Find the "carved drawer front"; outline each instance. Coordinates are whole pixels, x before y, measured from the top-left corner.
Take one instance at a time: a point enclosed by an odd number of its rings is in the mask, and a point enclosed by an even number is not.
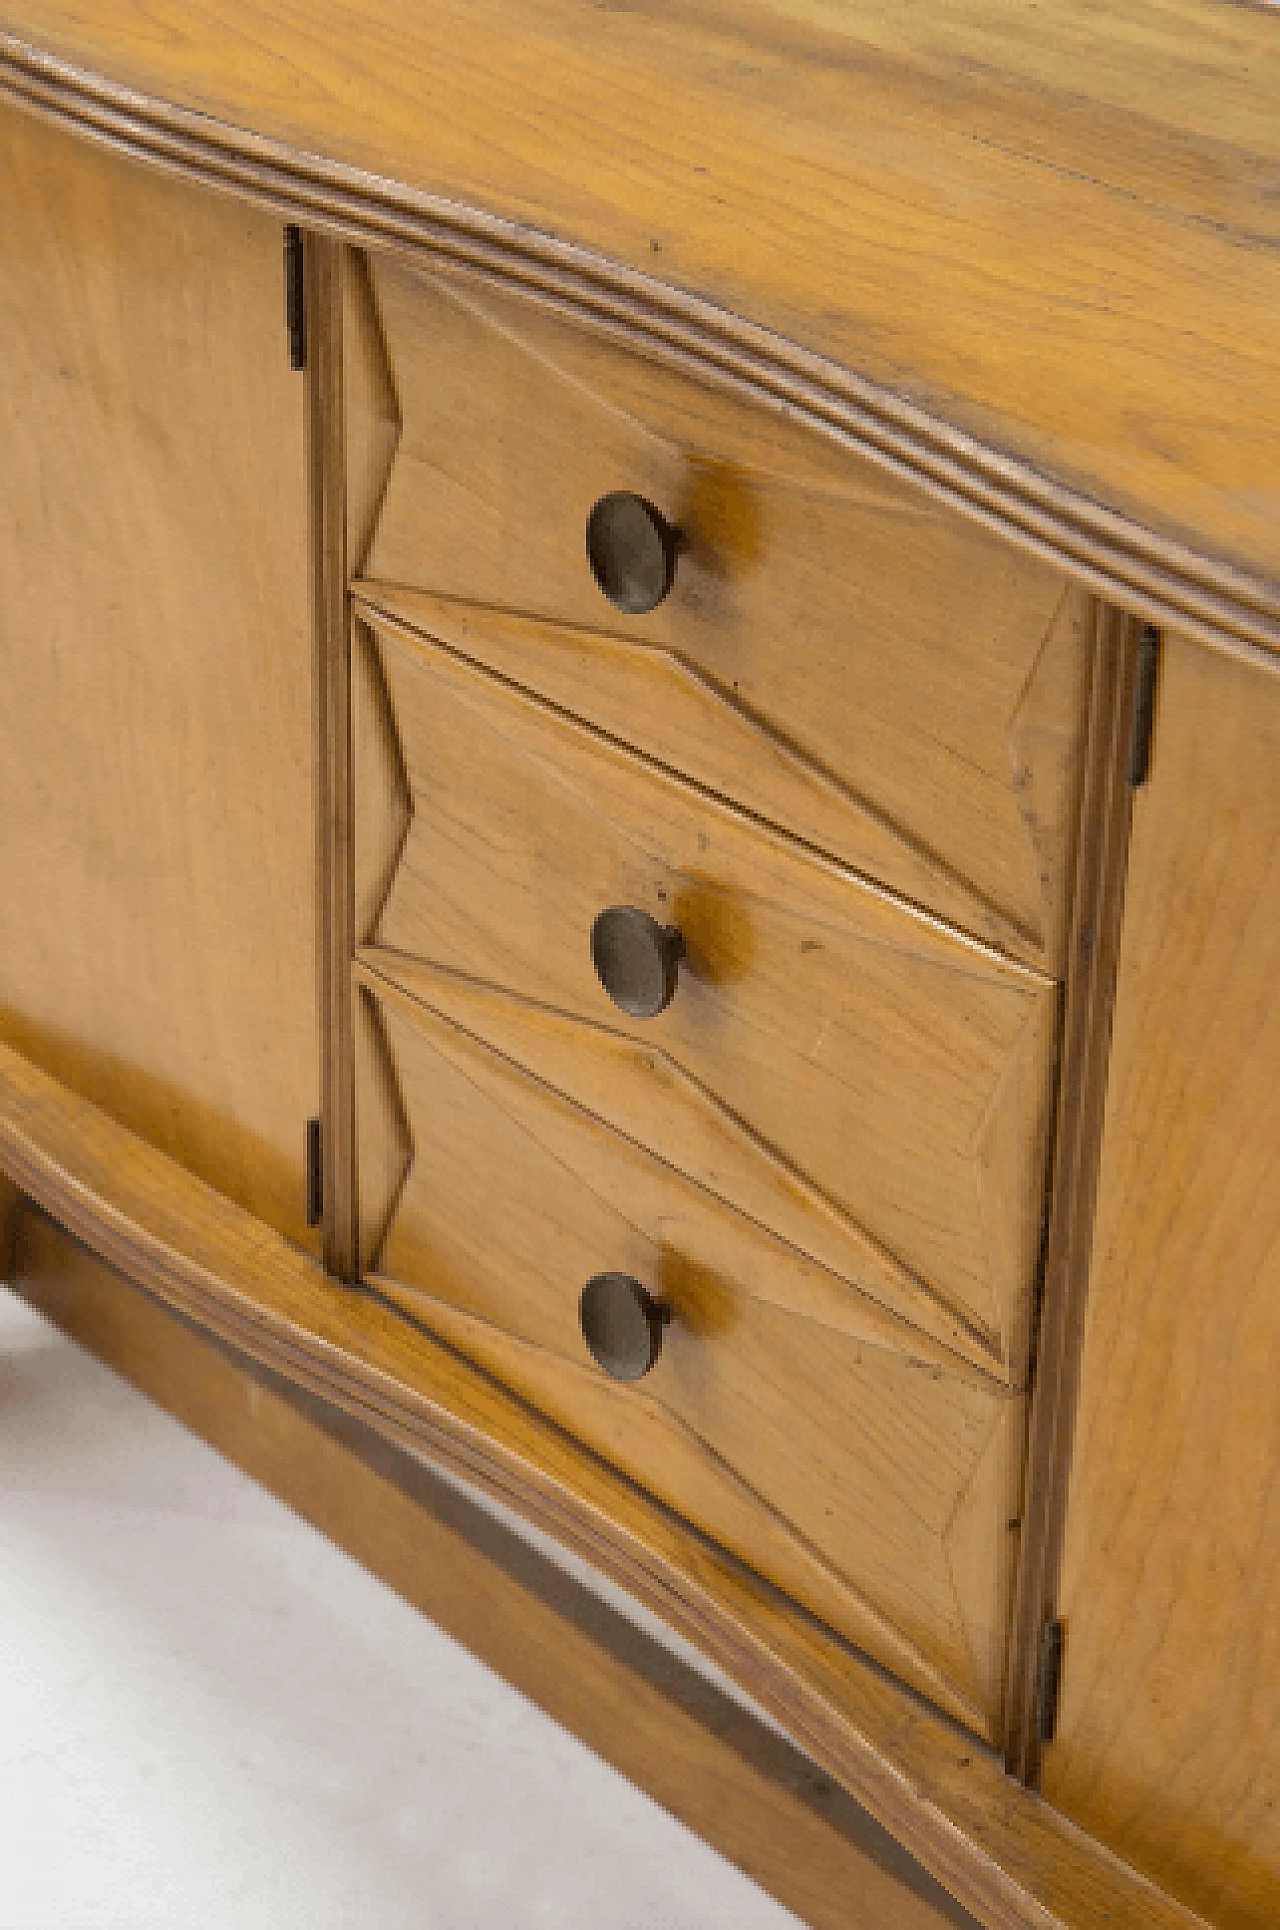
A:
[[[1020,1378],[1039,1239],[1057,989],[1039,974],[976,944],[437,644],[384,618],[357,631],[359,923],[365,964],[758,1223],[846,1283],[1001,1379]],[[632,1017],[607,994],[591,945],[599,914],[617,909],[679,932],[684,947],[669,1004],[653,1018]]]
[[[1048,566],[1021,555],[776,406],[660,366],[627,343],[453,269],[429,276],[377,260],[352,263],[346,295],[350,550],[357,597],[398,614],[477,660],[968,930],[1053,973],[1059,972],[1092,601]]]
[[[998,1702],[1023,1430],[1023,1400],[629,1140],[450,1017],[361,967],[362,1135],[367,1203],[385,1223],[365,1277],[427,1326],[861,1647],[983,1733],[991,1732]],[[603,1270],[623,1271],[670,1311],[656,1361],[642,1379],[623,1384],[596,1365],[580,1331],[580,1294]]]

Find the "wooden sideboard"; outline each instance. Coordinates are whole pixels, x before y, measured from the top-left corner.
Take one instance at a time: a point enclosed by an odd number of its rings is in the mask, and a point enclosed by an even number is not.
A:
[[[986,1926],[1265,1926],[1280,1913],[1276,1471],[1280,1470],[1280,782],[1280,354],[1280,16],[1196,0],[1077,13],[776,4],[611,9],[558,0],[455,7],[77,9],[31,0],[0,22],[0,559],[5,698],[0,787],[0,1208],[30,1200],[108,1265],[274,1376],[513,1508],[689,1638]]]

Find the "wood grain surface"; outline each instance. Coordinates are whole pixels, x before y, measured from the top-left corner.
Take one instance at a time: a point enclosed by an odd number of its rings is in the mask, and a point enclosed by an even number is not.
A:
[[[293,5],[153,0],[146,7],[65,0],[6,0],[8,34],[155,99],[195,110],[215,139],[220,122],[506,219],[520,232],[578,243],[822,353],[1139,523],[1245,565],[1274,587],[1279,359],[1271,320],[1280,302],[1275,104],[1280,50],[1270,9],[1202,0],[1128,0],[1104,9],[1051,4],[1016,22],[995,0],[875,9],[868,0],[715,0],[605,8],[580,0],[449,0],[414,10],[392,0]]]
[[[1039,1673],[1045,1628],[1057,1617],[1060,1562],[1077,1399],[1079,1365],[1089,1275],[1132,810],[1137,670],[1140,648],[1160,644],[1131,619],[1109,610],[1103,616],[1090,696],[1081,821],[1071,919],[1071,943],[1054,1114],[1053,1151],[1031,1405],[1018,1577],[1006,1694],[1006,1765],[1027,1782],[1037,1782],[1041,1756]]]
[[[1275,1472],[1280,1464],[1280,1001],[1280,677],[1228,664],[1173,636],[1165,641],[1150,780],[1136,797],[1077,1436],[1061,1590],[1066,1646],[1059,1730],[1045,1757],[1045,1790],[1055,1802],[1225,1930],[1261,1930],[1280,1919],[1280,1515]]]
[[[340,1279],[353,1280],[358,1268],[358,1212],[353,1083],[354,1046],[349,964],[356,937],[351,661],[351,625],[347,587],[348,511],[343,340],[346,252],[326,236],[305,234],[303,288],[315,706],[317,947],[321,1053],[322,1251],[326,1269]]]
[[[304,1221],[304,1125],[317,1108],[312,700],[302,379],[289,371],[283,323],[280,225],[260,213],[155,177],[8,112],[0,120],[4,215],[0,225],[0,574],[3,586],[0,752],[0,1035],[301,1245],[315,1242]]]
[[[1051,971],[1060,968],[1091,616],[1090,600],[1052,570],[766,408],[708,388],[464,275],[425,277],[373,260],[370,307],[351,318],[348,358],[360,369],[381,355],[386,373],[360,413],[373,447],[382,394],[395,395],[396,444],[363,566],[363,595],[923,903]],[[649,616],[623,616],[604,599],[588,566],[583,533],[594,502],[610,490],[631,490],[656,504],[685,541],[672,592]]]
[[[294,1246],[7,1047],[0,1045],[0,1169],[102,1258],[239,1350],[506,1503],[655,1611],[742,1686],[818,1765],[849,1791],[990,1930],[1191,1930],[1200,1920],[1004,1775],[995,1757],[791,1604],[429,1335],[372,1295],[335,1285]]]
[[[363,984],[374,992],[413,1153],[368,1279],[428,1327],[970,1726],[992,1736],[999,1718],[1022,1454],[1023,1402],[673,1172],[433,1012],[364,973]],[[640,1385],[617,1385],[593,1363],[578,1328],[578,1297],[589,1279],[606,1269],[629,1273],[672,1310],[659,1360]]]
[[[211,1338],[110,1269],[30,1207],[23,1216],[14,1288],[26,1302],[281,1500],[674,1815],[815,1930],[972,1930],[975,1921],[836,1785],[738,1702],[417,1458]]]
[[[1045,1175],[1045,1137],[1058,1002],[1051,982],[962,936],[433,643],[379,619],[379,660],[412,809],[403,844],[368,854],[390,888],[371,935],[387,973],[398,953],[432,971],[431,1002],[710,1187],[892,1305],[1016,1379],[1024,1369]],[[630,1020],[608,999],[593,970],[589,935],[598,912],[629,903],[680,929],[687,950],[674,1000],[656,1020]],[[387,833],[400,822],[376,801],[372,799]]]

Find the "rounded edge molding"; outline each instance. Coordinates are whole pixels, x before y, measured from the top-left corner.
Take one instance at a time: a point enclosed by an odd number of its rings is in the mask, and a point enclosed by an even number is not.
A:
[[[1037,555],[1133,615],[1180,630],[1197,640],[1280,673],[1280,587],[1161,535],[933,416],[919,405],[708,301],[550,235],[146,96],[76,67],[0,30],[0,96],[96,143],[209,187],[238,195],[354,244],[429,261],[443,258],[549,305],[688,376],[740,394],[877,463],[1025,552]]]

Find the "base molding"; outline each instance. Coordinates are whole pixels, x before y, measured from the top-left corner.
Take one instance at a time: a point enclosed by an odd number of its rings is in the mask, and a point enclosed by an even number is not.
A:
[[[816,1930],[973,1930],[973,1920],[856,1804],[783,1739],[415,1457],[211,1337],[109,1268],[35,1208],[25,1210],[18,1221],[13,1289],[28,1305],[201,1438],[425,1615]]]

